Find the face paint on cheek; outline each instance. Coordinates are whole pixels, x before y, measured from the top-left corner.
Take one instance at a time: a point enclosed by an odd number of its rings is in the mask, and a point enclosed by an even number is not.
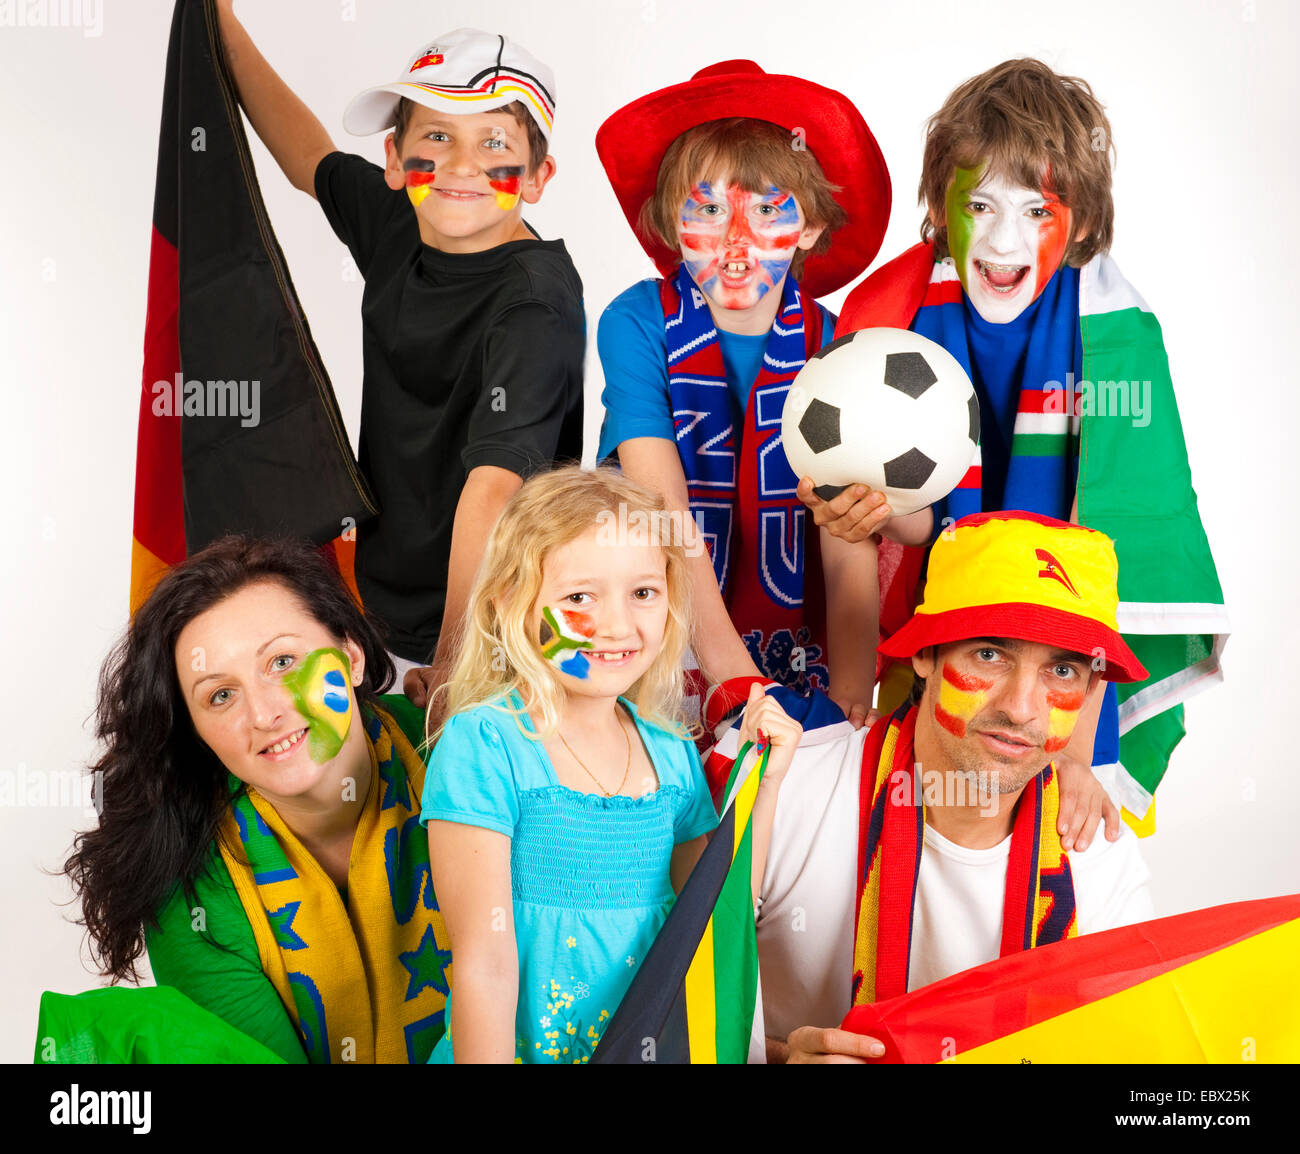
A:
[[[350,665],[346,654],[336,648],[321,648],[308,653],[299,664],[281,679],[281,684],[292,693],[295,708],[308,724],[308,753],[314,762],[321,765],[339,754],[349,732],[352,715],[352,696],[349,689]]]
[[[418,208],[429,194],[435,179],[435,161],[420,157],[410,157],[403,164],[407,194],[413,205]]]
[[[544,607],[539,639],[543,657],[562,673],[581,679],[588,678],[590,671],[590,662],[583,650],[591,650],[595,626],[588,614],[561,607]]]
[[[935,721],[944,729],[958,738],[965,738],[968,724],[983,708],[989,691],[993,686],[993,681],[961,673],[945,662],[942,672],[939,693],[934,708]]]
[[[1049,692],[1046,696],[1050,708],[1048,737],[1044,744],[1044,750],[1049,754],[1055,754],[1067,745],[1078,719],[1078,715],[1085,698],[1083,690],[1075,692]]]
[[[496,195],[496,205],[503,211],[511,211],[520,198],[525,166],[519,166],[500,166],[485,170],[485,174]]]
[[[975,218],[967,209],[971,194],[980,184],[984,165],[971,169],[957,167],[945,197],[945,216],[949,251],[954,261],[960,281],[969,294],[969,264],[968,257],[975,233]]]
[[[1034,300],[1038,297],[1062,263],[1071,237],[1072,211],[1044,189],[1045,207],[1052,211],[1052,216],[1043,220],[1039,229],[1037,252],[1037,267]]]

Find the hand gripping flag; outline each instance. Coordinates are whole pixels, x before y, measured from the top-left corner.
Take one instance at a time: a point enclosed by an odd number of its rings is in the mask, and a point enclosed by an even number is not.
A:
[[[851,1009],[842,1027],[878,1038],[887,1047],[882,1062],[1234,1063],[1300,1061],[1300,993],[1296,985],[1296,959],[1300,954],[1300,894],[1225,905],[1075,938],[995,960],[898,997]]]
[[[771,751],[769,746],[739,787],[592,1056],[591,1063],[743,1063],[747,1061],[758,989],[758,960],[752,892],[752,806]],[[751,745],[746,743],[735,756],[729,794]]]
[[[166,71],[155,195],[138,437],[130,609],[137,609],[163,571],[225,533],[288,534],[326,543],[378,511],[354,459],[336,402],[264,207],[221,43],[214,0],[178,0],[173,16]]]

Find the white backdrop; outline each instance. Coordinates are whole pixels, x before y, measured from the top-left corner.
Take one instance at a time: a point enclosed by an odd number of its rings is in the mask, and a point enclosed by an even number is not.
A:
[[[344,147],[379,159],[382,137],[351,139],[341,130],[342,109],[356,90],[394,79],[419,41],[466,24],[510,35],[553,66],[558,78],[557,177],[529,219],[544,237],[563,236],[584,280],[590,332],[608,300],[649,271],[600,169],[592,143],[597,125],[619,105],[718,60],[743,57],[841,89],[859,105],[881,144],[895,182],[894,211],[881,262],[915,241],[919,217],[915,202],[924,121],[958,82],[1008,57],[1031,54],[1090,82],[1109,110],[1118,151],[1114,256],[1162,321],[1203,514],[1236,630],[1225,655],[1226,681],[1188,705],[1188,734],[1158,795],[1159,833],[1144,842],[1159,914],[1300,890],[1295,821],[1300,795],[1293,729],[1297,719],[1295,574],[1300,563],[1288,496],[1296,491],[1297,390],[1283,349],[1294,340],[1286,271],[1296,260],[1300,96],[1297,92],[1298,11],[1283,0],[1199,0],[1026,7],[1022,0],[935,0],[927,4],[826,0],[812,7],[773,0],[566,0],[549,6],[514,0],[432,3],[396,0],[241,0],[237,11],[265,54]],[[62,879],[46,873],[64,860],[73,832],[94,818],[76,805],[24,805],[26,785],[83,767],[95,749],[88,721],[99,662],[126,623],[135,441],[155,160],[170,0],[18,0],[0,6],[0,89],[7,179],[0,181],[0,386],[9,416],[0,467],[8,515],[0,612],[6,649],[0,791],[0,832],[5,864],[0,924],[8,927],[0,1015],[0,1060],[31,1060],[39,991],[73,992],[94,985]],[[354,440],[360,405],[360,281],[346,279],[344,253],[313,201],[291,188],[255,141],[263,192]],[[601,380],[591,341],[586,428],[594,446]],[[66,15],[63,27],[19,26],[18,13]]]

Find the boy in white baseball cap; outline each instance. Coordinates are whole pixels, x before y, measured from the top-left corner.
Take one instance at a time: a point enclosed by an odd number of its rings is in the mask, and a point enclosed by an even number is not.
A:
[[[233,0],[218,0],[221,32],[240,101],[254,128],[292,184],[317,199],[366,281],[362,304],[364,369],[359,460],[379,499],[381,515],[357,533],[356,580],[363,602],[389,626],[389,642],[409,695],[422,706],[430,689],[444,680],[463,607],[488,535],[503,505],[530,472],[581,456],[582,368],[585,339],[581,281],[561,240],[541,241],[522,219],[523,205],[536,203],[557,168],[548,148],[556,101],[552,70],[503,36],[463,28],[420,44],[395,80],[360,93],[345,109],[344,128],[358,136],[387,130],[384,167],[336,150],[325,128],[268,65],[233,13]]]

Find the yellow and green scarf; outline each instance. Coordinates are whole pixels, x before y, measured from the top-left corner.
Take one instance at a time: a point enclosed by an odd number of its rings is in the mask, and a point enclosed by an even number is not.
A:
[[[252,789],[238,797],[223,821],[218,844],[254,934],[263,968],[290,1014],[310,1062],[424,1063],[442,1034],[451,960],[448,936],[432,889],[426,833],[418,822],[425,766],[392,716],[375,707],[361,707],[373,761],[370,785],[355,835],[348,878],[347,906],[332,880],[270,805]]]
[[[858,874],[859,902],[854,948],[853,1005],[869,1003],[906,994],[914,909],[925,827],[924,791],[916,788],[913,748],[917,710],[915,706],[876,723],[864,744],[860,797]],[[1025,788],[1017,807],[1006,878],[1000,957],[1077,935],[1072,870],[1056,829],[1060,794],[1051,764]]]

